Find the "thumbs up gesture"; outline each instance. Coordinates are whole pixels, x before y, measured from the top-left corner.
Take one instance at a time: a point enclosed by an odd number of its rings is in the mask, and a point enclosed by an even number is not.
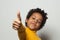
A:
[[[17,30],[21,25],[20,26],[21,22],[20,12],[18,10],[17,17],[13,22],[13,26],[12,24],[13,28],[13,29]]]

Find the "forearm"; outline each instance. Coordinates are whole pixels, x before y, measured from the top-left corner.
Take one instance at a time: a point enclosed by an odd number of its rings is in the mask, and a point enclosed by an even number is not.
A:
[[[26,37],[25,28],[22,24],[21,22],[21,25],[18,30],[18,34],[19,40],[26,40]]]

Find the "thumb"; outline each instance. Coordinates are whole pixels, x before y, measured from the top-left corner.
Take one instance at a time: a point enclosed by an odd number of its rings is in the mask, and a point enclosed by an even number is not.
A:
[[[21,22],[20,12],[19,10],[17,13],[17,17]]]

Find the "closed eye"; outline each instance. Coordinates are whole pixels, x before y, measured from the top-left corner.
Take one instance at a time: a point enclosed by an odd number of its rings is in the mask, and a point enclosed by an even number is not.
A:
[[[38,23],[41,23],[40,19],[39,21],[38,19]]]
[[[32,19],[35,19],[33,16]]]

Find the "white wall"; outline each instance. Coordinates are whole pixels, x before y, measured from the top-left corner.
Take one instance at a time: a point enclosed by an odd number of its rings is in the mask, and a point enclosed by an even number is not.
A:
[[[60,0],[0,0],[0,40],[18,40],[17,31],[13,30],[12,27],[12,23],[13,21],[16,17],[17,11],[20,10],[23,24],[24,24],[25,20],[24,22],[26,15],[30,9],[39,7],[40,8],[46,10],[44,11],[48,13],[48,19],[46,23],[46,24],[43,29],[39,30],[37,34],[43,38],[43,40],[60,40],[60,15],[59,17],[60,13]]]

